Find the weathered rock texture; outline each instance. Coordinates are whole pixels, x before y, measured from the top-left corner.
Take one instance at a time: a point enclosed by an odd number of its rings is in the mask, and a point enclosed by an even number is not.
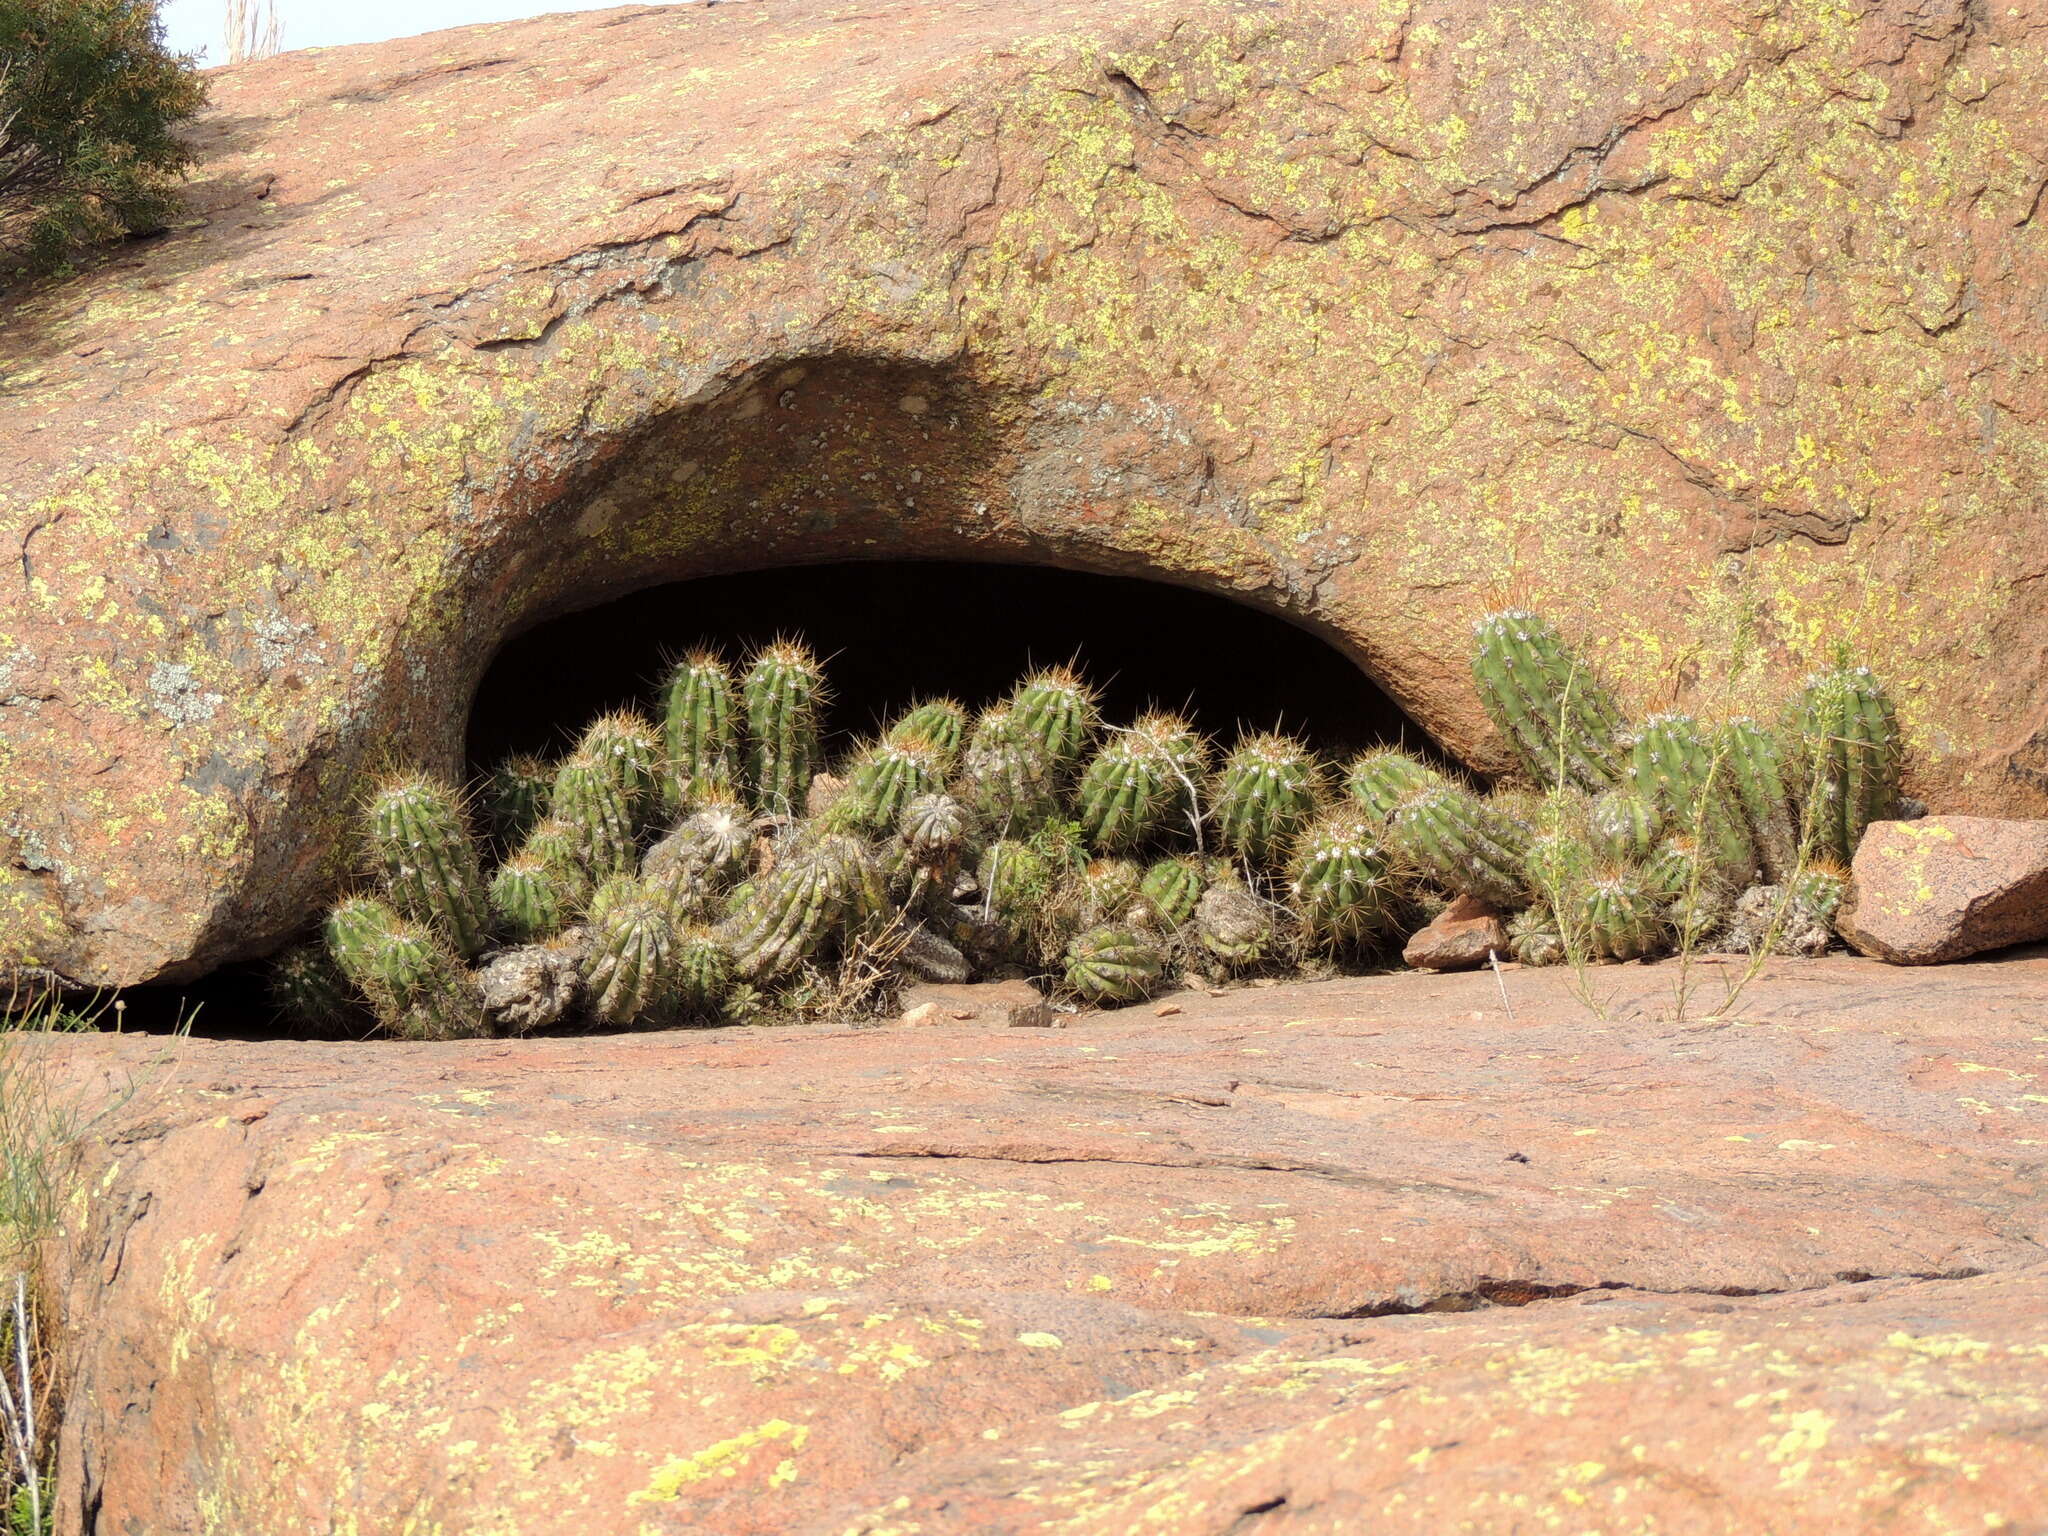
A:
[[[1675,964],[1598,972],[1614,1022],[1590,1017],[1558,971],[1511,973],[1509,1021],[1491,975],[1390,977],[1180,999],[1180,1014],[1112,1014],[1065,1029],[758,1030],[435,1046],[57,1040],[60,1092],[121,1095],[88,1157],[56,1281],[69,1348],[61,1534],[353,1531],[441,1536],[814,1536],[1059,1531],[1072,1535],[1579,1530],[1782,1535],[2028,1529],[2047,1478],[2048,1049],[2038,1024],[2048,958],[1928,973],[1848,959],[1776,962],[1733,1019],[1671,1018]],[[1706,966],[1694,1007],[1723,994]]]
[[[1453,899],[1433,920],[1408,938],[1401,958],[1412,967],[1440,970],[1462,970],[1488,964],[1490,956],[1507,957],[1509,949],[1508,933],[1499,913],[1471,896],[1461,895]]]
[[[1853,867],[1854,878],[1837,923],[1843,937],[1865,954],[1901,964],[1937,964],[2016,944],[2048,939],[2048,822],[1953,816],[1873,824],[1858,846]]]
[[[0,763],[4,941],[94,982],[177,976],[278,941],[317,899],[354,774],[389,753],[452,765],[471,688],[505,635],[552,612],[687,573],[893,552],[1047,562],[1204,585],[1286,614],[1344,646],[1446,745],[1482,766],[1503,761],[1466,678],[1466,619],[1507,597],[1553,612],[1639,702],[1755,702],[1844,639],[1896,683],[1917,750],[1911,782],[1941,810],[2048,808],[2048,555],[2038,530],[2048,379],[2040,370],[2048,37],[2039,0],[1613,6],[1602,0],[1359,0],[770,0],[559,17],[271,60],[214,76],[190,226],[11,302],[0,328]]]

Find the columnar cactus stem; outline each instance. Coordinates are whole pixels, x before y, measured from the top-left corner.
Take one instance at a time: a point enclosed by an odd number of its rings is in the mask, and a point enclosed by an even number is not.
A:
[[[1748,884],[1756,866],[1755,852],[1737,792],[1726,743],[1705,730],[1690,716],[1668,713],[1649,716],[1635,735],[1630,773],[1637,792],[1654,798],[1664,814],[1667,826],[1695,837],[1722,880],[1739,888]]]
[[[1315,813],[1320,785],[1320,772],[1313,754],[1300,742],[1282,735],[1267,733],[1241,739],[1226,761],[1212,793],[1213,824],[1220,845],[1257,865],[1269,865],[1282,857]]]
[[[1622,868],[1596,875],[1587,885],[1582,897],[1581,916],[1589,947],[1597,957],[1624,961],[1641,957],[1658,948],[1663,938],[1663,924],[1656,898],[1635,874]]]
[[[1383,935],[1392,924],[1397,893],[1391,862],[1379,842],[1378,829],[1371,817],[1354,808],[1328,814],[1311,826],[1298,842],[1290,872],[1289,889],[1307,935],[1323,945],[1334,948],[1368,943]]]
[[[1724,725],[1719,746],[1766,882],[1781,883],[1797,865],[1800,855],[1798,822],[1791,787],[1787,781],[1787,753],[1780,733],[1751,719],[1739,717]]]
[[[1015,726],[1025,736],[1036,740],[1045,748],[1055,774],[1064,774],[1078,764],[1088,745],[1097,720],[1097,693],[1070,667],[1058,667],[1035,672],[1021,681],[1012,694],[1010,705]]]
[[[550,817],[537,824],[517,848],[513,859],[530,861],[545,871],[552,884],[559,892],[566,911],[576,909],[588,896],[592,888],[592,877],[584,862],[586,850],[584,833],[573,824]]]
[[[550,819],[572,830],[577,843],[579,861],[594,881],[635,868],[637,857],[633,800],[621,761],[608,753],[578,750],[559,766],[550,799]]]
[[[1133,849],[1168,829],[1182,792],[1178,765],[1161,748],[1158,742],[1131,730],[1117,731],[1086,766],[1078,792],[1078,821],[1088,842],[1107,853]]]
[[[1665,816],[1655,798],[1627,789],[1606,791],[1593,799],[1587,816],[1589,833],[1602,855],[1617,861],[1639,863],[1650,856],[1664,830]]]
[[[1370,751],[1353,760],[1346,772],[1346,793],[1381,827],[1388,822],[1402,801],[1415,792],[1444,783],[1442,775],[1411,755],[1392,748],[1383,748]]]
[[[1158,945],[1146,936],[1129,929],[1108,926],[1091,929],[1073,940],[1065,954],[1065,982],[1080,998],[1093,1003],[1127,1003],[1141,1000],[1155,987],[1163,972],[1166,958]]]
[[[1168,767],[1173,799],[1168,816],[1176,826],[1196,827],[1201,788],[1209,767],[1209,746],[1189,720],[1170,712],[1153,710],[1140,715],[1129,730],[1137,740],[1150,746]]]
[[[1205,885],[1205,877],[1201,864],[1192,857],[1180,856],[1159,860],[1145,870],[1140,887],[1140,899],[1153,917],[1166,928],[1178,928],[1190,922]]]
[[[462,958],[478,954],[490,934],[490,909],[478,854],[457,796],[445,785],[421,775],[388,781],[372,795],[366,813],[366,830],[389,896],[403,915],[435,927]]]
[[[664,738],[672,772],[697,796],[714,787],[731,788],[737,781],[739,769],[738,723],[733,676],[724,661],[713,652],[698,649],[685,656],[671,672],[664,693]]]
[[[303,1032],[312,1037],[335,1037],[355,1032],[366,1019],[355,992],[323,943],[301,943],[284,950],[274,959],[270,975],[270,991],[279,1011]]]
[[[591,905],[591,946],[585,975],[597,1018],[614,1025],[655,1022],[665,1017],[675,1002],[675,929],[664,899],[631,876],[616,876],[600,888]]]
[[[327,949],[344,975],[368,1001],[382,1029],[408,1039],[448,1039],[479,1035],[487,1031],[480,995],[441,936],[423,924],[405,918],[383,901],[365,897],[345,898],[330,911],[325,928]]]
[[[825,817],[831,826],[878,836],[895,828],[912,800],[942,790],[946,772],[946,754],[921,737],[907,736],[900,740],[888,739],[861,752],[847,772],[845,788]]]
[[[943,772],[950,773],[962,750],[967,734],[967,711],[956,701],[946,697],[919,702],[899,716],[888,728],[884,740],[890,744],[923,743],[939,755]]]
[[[1478,622],[1473,675],[1487,712],[1515,745],[1529,771],[1544,785],[1570,784],[1590,794],[1617,786],[1623,778],[1618,742],[1626,726],[1617,702],[1591,670],[1571,653],[1551,625],[1530,612],[1511,610],[1487,615]]]
[[[757,653],[742,687],[748,726],[748,770],[756,807],[766,814],[790,816],[802,814],[819,753],[820,718],[825,694],[823,670],[812,652],[800,642],[780,638]]]
[[[594,762],[607,762],[624,793],[635,831],[645,824],[659,808],[660,789],[664,781],[664,748],[659,731],[646,718],[635,711],[621,709],[608,712],[591,721],[579,739],[575,755]]]
[[[1868,668],[1841,666],[1810,678],[1790,708],[1790,727],[1799,745],[1795,791],[1805,799],[1805,829],[1812,847],[1845,862],[1852,858],[1868,824],[1897,814],[1903,751],[1894,708],[1885,689]]]
[[[490,905],[502,931],[515,943],[536,943],[557,933],[569,922],[576,896],[566,889],[546,860],[528,853],[517,853],[498,867],[489,884]]]
[[[684,1013],[701,1018],[714,1017],[733,987],[733,967],[729,954],[710,929],[696,924],[677,929],[672,949],[676,1004]]]
[[[1412,793],[1395,813],[1390,833],[1403,852],[1429,876],[1448,889],[1470,895],[1505,912],[1524,904],[1530,891],[1523,867],[1529,844],[1528,828],[1496,813],[1468,791],[1446,784]]]
[[[959,792],[982,826],[998,836],[1024,836],[1043,823],[1056,809],[1060,775],[1047,746],[1020,723],[1012,706],[1003,703],[984,711],[978,719],[964,757]]]
[[[839,860],[801,851],[788,858],[754,883],[753,891],[739,913],[720,929],[719,937],[733,955],[735,974],[752,982],[773,977],[815,954],[840,923],[849,901],[848,873]]]
[[[554,769],[536,756],[515,753],[501,761],[492,772],[487,790],[488,810],[492,831],[500,848],[515,847],[545,815]]]

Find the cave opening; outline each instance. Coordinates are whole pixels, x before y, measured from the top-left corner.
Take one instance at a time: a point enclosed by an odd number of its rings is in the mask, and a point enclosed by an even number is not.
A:
[[[1396,745],[1448,767],[1454,762],[1358,665],[1332,644],[1288,619],[1229,597],[1160,581],[1040,565],[894,560],[778,567],[656,585],[543,620],[503,643],[476,687],[466,729],[466,772],[476,780],[509,753],[560,754],[594,715],[615,707],[653,708],[668,665],[689,648],[708,645],[736,663],[776,636],[800,636],[825,660],[830,692],[824,723],[828,756],[843,755],[915,700],[946,694],[974,709],[1000,698],[1032,667],[1073,662],[1101,690],[1104,719],[1122,723],[1153,706],[1179,711],[1221,746],[1245,731],[1282,730],[1304,739],[1329,761],[1379,745]],[[232,963],[186,984],[128,989],[119,995],[121,1027],[245,1039],[284,1036],[266,987],[267,960]]]
[[[831,692],[825,726],[831,752],[841,753],[917,699],[947,694],[976,709],[1001,697],[1031,667],[1075,661],[1102,691],[1104,718],[1124,722],[1152,705],[1186,713],[1203,732],[1226,744],[1242,730],[1283,730],[1301,736],[1332,758],[1386,743],[1440,758],[1436,744],[1356,664],[1327,642],[1286,619],[1226,597],[1162,582],[1043,566],[934,561],[880,561],[777,568],[661,585],[544,622],[504,644],[476,691],[468,725],[468,767],[479,775],[509,752],[555,753],[604,708],[650,705],[670,660],[692,646],[709,645],[735,661],[778,635],[800,636],[825,659]]]

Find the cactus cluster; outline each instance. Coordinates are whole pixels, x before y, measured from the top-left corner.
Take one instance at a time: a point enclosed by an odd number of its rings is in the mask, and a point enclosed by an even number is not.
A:
[[[601,715],[553,762],[517,755],[493,767],[474,796],[416,772],[377,783],[363,801],[361,878],[329,911],[320,938],[278,958],[273,994],[305,1031],[443,1038],[578,1022],[624,1027],[776,1016],[856,975],[869,997],[892,976],[1036,975],[1089,1004],[1131,1003],[1176,978],[1380,961],[1418,917],[1418,898],[1470,895],[1509,915],[1512,951],[1527,964],[1629,959],[1708,940],[1809,949],[1825,942],[1856,836],[1897,807],[1900,752],[1892,705],[1868,671],[1842,664],[1809,680],[1776,724],[1657,713],[1632,726],[1595,673],[1534,615],[1509,611],[1480,623],[1473,672],[1482,698],[1541,790],[1477,788],[1415,755],[1382,747],[1336,770],[1306,742],[1272,732],[1243,735],[1221,754],[1184,718],[1157,710],[1117,725],[1077,667],[1037,671],[979,711],[942,697],[913,704],[835,766],[821,740],[825,671],[801,640],[779,639],[736,666],[711,650],[690,651],[667,675],[654,717],[623,708]]]

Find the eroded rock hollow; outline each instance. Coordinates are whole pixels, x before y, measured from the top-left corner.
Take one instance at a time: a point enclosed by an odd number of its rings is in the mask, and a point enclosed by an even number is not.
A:
[[[1296,0],[765,1],[580,14],[280,58],[215,75],[188,225],[7,303],[0,359],[0,951],[99,984],[177,978],[278,943],[320,898],[358,769],[396,754],[454,767],[472,688],[504,639],[545,617],[661,580],[800,561],[909,555],[1047,563],[1196,584],[1288,616],[1341,646],[1439,741],[1483,769],[1501,761],[1464,671],[1470,618],[1508,597],[1554,613],[1637,703],[1763,701],[1841,638],[1894,683],[1916,744],[1912,789],[1944,810],[2048,809],[2048,583],[2036,505],[2048,401],[2038,369],[2048,48],[2038,7],[1922,3],[1615,10],[1594,0],[1517,7]]]

